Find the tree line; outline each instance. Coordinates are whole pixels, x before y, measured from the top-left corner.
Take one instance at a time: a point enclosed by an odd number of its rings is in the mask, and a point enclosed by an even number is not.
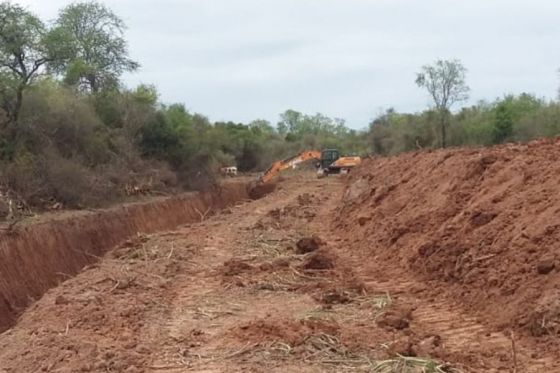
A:
[[[46,23],[26,8],[14,3],[5,1],[0,3],[0,193],[13,195],[30,205],[39,207],[58,206],[79,207],[96,206],[124,198],[129,191],[146,189],[169,192],[212,187],[219,167],[236,165],[240,171],[258,171],[267,168],[270,163],[304,149],[334,147],[350,153],[367,153],[366,134],[347,128],[344,121],[319,114],[309,115],[288,109],[275,125],[265,120],[256,120],[249,123],[213,122],[201,114],[189,112],[183,104],[162,104],[155,86],[145,84],[130,88],[121,83],[123,73],[136,71],[141,65],[130,57],[125,35],[126,26],[120,17],[102,3],[94,1],[76,2],[61,9],[53,22]],[[5,208],[0,202],[0,216]]]

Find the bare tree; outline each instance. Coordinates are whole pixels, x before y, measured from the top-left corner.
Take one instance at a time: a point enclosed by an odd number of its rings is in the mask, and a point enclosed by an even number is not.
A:
[[[440,120],[441,142],[442,147],[446,148],[446,138],[448,122],[448,115],[451,107],[456,103],[467,99],[470,88],[466,85],[465,78],[467,69],[463,66],[459,60],[438,60],[432,65],[427,65],[423,66],[421,72],[417,74],[416,83],[418,86],[427,90],[433,101]]]

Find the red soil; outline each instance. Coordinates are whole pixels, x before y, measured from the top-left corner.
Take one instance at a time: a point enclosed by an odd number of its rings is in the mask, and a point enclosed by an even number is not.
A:
[[[248,197],[245,183],[228,183],[217,192],[212,193],[192,194],[144,203],[132,204],[97,212],[24,226],[19,229],[0,235],[0,316],[0,332],[11,326],[19,314],[34,300],[40,298],[46,291],[79,272],[86,266],[95,263],[104,253],[130,238],[142,233],[151,233],[175,228],[182,224],[199,221],[211,213]]]
[[[430,289],[435,294],[445,293],[448,299],[460,299],[465,309],[499,330],[514,330],[524,335],[549,336],[543,342],[554,346],[560,333],[559,272],[560,246],[560,140],[540,140],[524,145],[508,145],[487,149],[456,149],[405,154],[397,157],[368,159],[348,180],[343,202],[336,218],[337,232],[349,241],[356,258],[367,258],[364,272],[381,279],[389,279],[400,274],[404,269],[430,283]]]

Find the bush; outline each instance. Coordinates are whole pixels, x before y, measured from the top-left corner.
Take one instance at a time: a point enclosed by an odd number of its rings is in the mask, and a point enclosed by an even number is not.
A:
[[[90,172],[77,162],[57,156],[53,154],[43,160],[42,165],[45,171],[44,177],[45,185],[48,185],[50,190],[48,194],[54,198],[57,202],[62,202],[65,206],[72,207],[82,207],[88,205],[100,205],[102,201],[106,200],[108,189],[108,185],[98,185],[99,181]]]
[[[511,141],[527,141],[538,137],[549,136],[556,136],[560,134],[560,104],[553,102],[548,103],[529,94],[522,94],[518,96],[509,95],[492,103],[480,102],[476,105],[465,108],[451,116],[449,130],[449,144],[453,146],[484,146]],[[437,119],[431,111],[414,114],[403,114],[397,113],[393,110],[389,110],[380,115],[371,123],[369,133],[370,148],[373,153],[382,154],[394,154],[415,149],[416,140],[423,147],[434,148],[439,146],[434,130],[437,125]]]
[[[63,203],[66,207],[100,206],[119,200],[125,196],[125,189],[127,185],[148,187],[153,190],[169,190],[177,187],[177,178],[166,162],[142,157],[131,125],[126,124],[133,117],[126,117],[122,122],[122,128],[112,128],[106,125],[97,114],[91,97],[78,94],[51,81],[45,80],[28,91],[17,131],[16,139],[1,147],[4,157],[0,166],[0,174],[9,188],[15,191],[27,202],[41,208],[52,205],[54,201]],[[136,104],[134,96],[125,91],[121,102],[132,100],[127,110],[145,110],[146,101]],[[155,110],[149,116],[155,118]]]
[[[42,197],[48,194],[48,188],[44,183],[40,167],[36,159],[31,154],[27,153],[21,155],[13,160],[8,162],[3,162],[0,167],[2,179],[6,184],[7,188],[16,192],[20,198],[34,205],[43,205]]]

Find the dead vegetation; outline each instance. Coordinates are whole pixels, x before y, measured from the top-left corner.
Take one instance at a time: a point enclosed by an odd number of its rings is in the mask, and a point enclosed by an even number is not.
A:
[[[311,333],[304,337],[300,335],[296,339],[286,340],[281,338],[270,341],[263,341],[247,344],[243,349],[210,359],[234,359],[241,358],[245,361],[260,361],[264,359],[268,361],[300,361],[306,364],[323,366],[329,371],[359,371],[381,373],[462,373],[462,371],[447,363],[442,363],[433,359],[397,354],[390,358],[384,359],[378,357],[384,354],[382,344],[376,349],[370,349],[367,353],[346,346],[337,335],[324,332]],[[310,320],[319,320],[324,323],[325,318],[302,318],[304,323]],[[270,331],[265,326],[262,334],[271,337]],[[284,327],[290,330],[289,323],[284,323]],[[330,319],[330,323],[334,322]]]
[[[376,362],[371,372],[380,373],[461,373],[461,371],[452,367],[447,364],[443,364],[434,360],[415,357],[410,357],[399,355],[394,358]]]

